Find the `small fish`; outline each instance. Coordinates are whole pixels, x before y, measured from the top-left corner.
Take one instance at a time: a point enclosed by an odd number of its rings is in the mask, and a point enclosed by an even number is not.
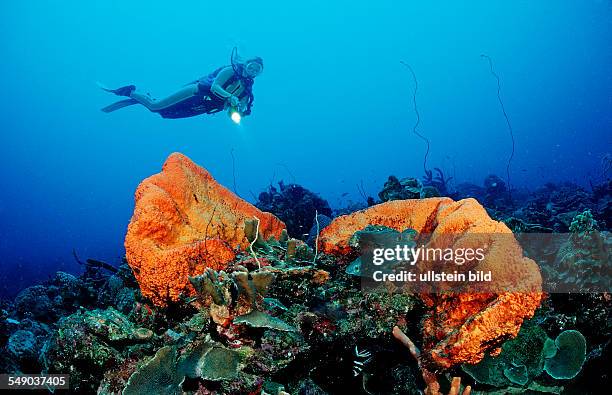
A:
[[[360,277],[361,275],[361,258],[358,258],[349,264],[345,270],[346,273],[353,276]]]
[[[355,358],[353,364],[353,374],[355,378],[364,371],[363,370],[366,364],[371,361],[372,357],[370,352],[366,350],[360,351],[356,345],[354,350]]]
[[[283,305],[278,299],[274,298],[264,298],[264,303],[273,308],[278,308],[282,310],[286,311],[288,310],[286,306]]]
[[[400,233],[395,230],[383,227],[369,227],[362,231],[356,232],[354,237],[357,236],[358,243],[362,249],[375,247],[382,246],[398,245],[402,246],[406,245],[409,249],[416,246],[415,239],[417,235],[416,231],[412,229],[406,229]],[[363,275],[362,266],[362,259],[358,257],[346,267],[345,272],[352,276],[360,277]],[[381,269],[390,270],[403,263],[399,261],[387,261]]]

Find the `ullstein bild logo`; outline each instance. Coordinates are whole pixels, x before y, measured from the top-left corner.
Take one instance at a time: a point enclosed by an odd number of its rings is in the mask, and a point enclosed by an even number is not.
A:
[[[608,232],[601,232],[599,239],[581,247],[580,253],[563,253],[576,250],[567,248],[568,243],[572,243],[572,234],[531,233],[519,234],[486,234],[437,236],[433,245],[427,235],[411,234],[409,238],[386,234],[368,234],[360,236],[359,243],[361,256],[349,266],[353,273],[360,274],[363,290],[372,290],[380,288],[405,291],[434,293],[439,292],[531,292],[566,293],[570,292],[597,293],[612,291],[612,271],[608,246],[611,240]]]

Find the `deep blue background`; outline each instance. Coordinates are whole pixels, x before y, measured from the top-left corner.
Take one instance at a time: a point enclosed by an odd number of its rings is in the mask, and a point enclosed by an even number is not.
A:
[[[502,95],[515,130],[517,149],[512,171],[514,186],[535,186],[547,181],[572,180],[583,184],[598,168],[601,157],[611,151],[612,109],[612,7],[610,1],[541,1],[471,2],[471,6],[438,2],[416,5],[407,1],[361,1],[258,2],[182,1],[177,3],[105,1],[3,2],[0,8],[0,147],[0,281],[2,294],[10,294],[58,269],[79,271],[70,254],[74,247],[80,255],[116,262],[123,253],[123,238],[133,205],[133,193],[140,180],[158,171],[169,152],[181,151],[206,168],[223,184],[232,186],[232,148],[236,159],[238,194],[250,200],[273,180],[295,181],[319,193],[335,207],[360,198],[355,187],[362,179],[367,192],[375,195],[389,174],[422,176],[423,143],[410,132],[415,119],[411,106],[412,79],[399,60],[410,62],[419,79],[420,130],[433,142],[429,165],[443,167],[459,180],[479,182],[491,171],[504,176],[511,143],[496,97],[496,83],[480,53],[490,54],[502,79]],[[266,71],[256,82],[254,115],[235,127],[224,115],[167,121],[136,106],[106,115],[98,110],[117,99],[97,89],[95,80],[117,87],[131,82],[159,97],[229,61],[230,51],[236,44],[244,56],[263,56]]]

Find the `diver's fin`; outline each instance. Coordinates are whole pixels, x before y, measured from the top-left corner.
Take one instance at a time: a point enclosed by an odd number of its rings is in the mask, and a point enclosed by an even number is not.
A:
[[[111,89],[106,86],[100,82],[98,81],[95,82],[98,87],[103,90],[107,92],[111,92]]]
[[[111,89],[107,87],[99,82],[96,82],[97,86],[103,90],[107,92],[112,93],[119,96],[123,96],[130,97],[131,93],[136,89],[135,85],[129,85],[125,86],[115,89]]]
[[[115,111],[124,107],[140,103],[136,100],[131,98],[129,99],[121,100],[112,104],[101,109],[102,112],[109,113]]]

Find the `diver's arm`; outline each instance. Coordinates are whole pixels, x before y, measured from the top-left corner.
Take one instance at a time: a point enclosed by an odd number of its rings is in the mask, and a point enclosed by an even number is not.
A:
[[[233,67],[229,66],[220,71],[214,81],[211,87],[211,91],[217,96],[225,100],[226,99],[231,98],[232,94],[223,89],[223,85],[233,76],[234,72]]]

